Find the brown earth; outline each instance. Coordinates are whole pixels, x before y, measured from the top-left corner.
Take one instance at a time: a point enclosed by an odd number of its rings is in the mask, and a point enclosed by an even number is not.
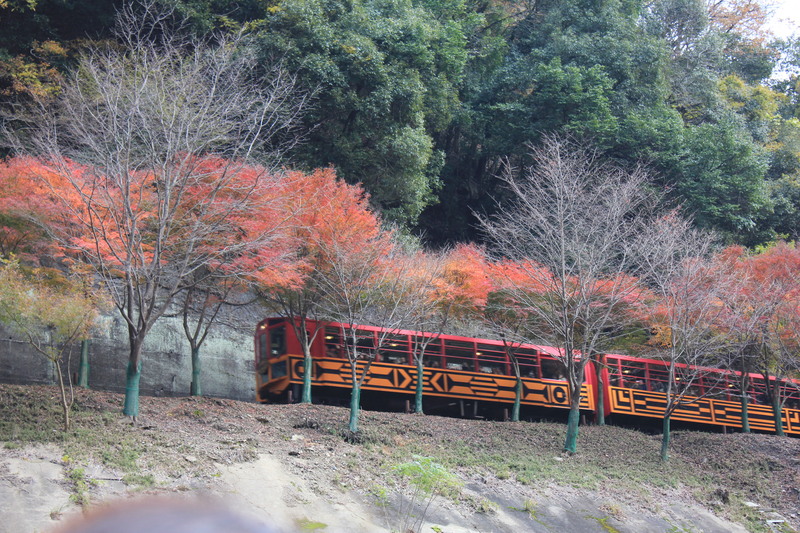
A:
[[[399,531],[413,488],[393,473],[396,466],[420,456],[432,457],[458,478],[462,486],[439,496],[416,530],[455,533],[473,531],[746,531],[793,530],[800,522],[800,440],[763,435],[675,432],[670,463],[658,461],[659,436],[612,426],[581,428],[578,455],[561,454],[564,425],[553,423],[508,423],[377,412],[361,412],[361,431],[355,438],[345,432],[348,410],[320,405],[265,405],[221,399],[143,398],[137,426],[120,414],[120,394],[77,390],[73,429],[61,432],[54,387],[0,385],[0,499],[5,509],[0,532],[49,531],[82,508],[90,510],[115,499],[167,494],[208,495],[223,499],[230,508],[286,531]],[[418,505],[409,514],[421,518],[423,509]]]

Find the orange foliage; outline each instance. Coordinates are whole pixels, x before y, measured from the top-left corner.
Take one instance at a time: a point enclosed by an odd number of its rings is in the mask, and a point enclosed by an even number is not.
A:
[[[338,179],[333,168],[316,169],[310,174],[294,171],[286,173],[281,183],[279,194],[283,195],[284,223],[296,245],[295,256],[299,270],[307,276],[316,270],[324,269],[333,259],[334,250],[351,250],[355,252],[369,248],[383,245],[379,217],[369,209],[367,196],[361,187],[350,185]]]
[[[760,43],[765,39],[765,25],[767,17],[767,10],[762,0],[708,0],[708,7],[709,21],[714,28],[724,33],[736,32],[751,40]]]
[[[440,300],[451,302],[458,309],[464,311],[473,310],[484,305],[489,294],[494,287],[488,274],[490,265],[483,250],[472,244],[460,244],[447,254],[441,278],[436,291]]]
[[[266,175],[263,169],[239,164],[213,157],[199,158],[186,156],[162,174],[150,172],[133,172],[119,178],[95,175],[90,168],[66,162],[67,176],[56,172],[43,162],[28,158],[15,158],[0,166],[0,212],[8,216],[27,217],[58,237],[58,246],[63,254],[78,255],[106,269],[131,272],[144,268],[184,261],[189,265],[201,264],[233,276],[247,276],[271,280],[291,278],[293,271],[287,249],[292,242],[284,234],[282,221],[285,217],[279,203],[285,191],[271,185],[278,181]]]
[[[64,232],[75,223],[69,212],[64,209],[61,201],[47,185],[47,181],[39,180],[38,176],[47,175],[49,181],[57,181],[58,177],[37,161],[29,158],[15,158],[0,163],[0,240],[0,255],[16,254],[29,262],[38,263],[41,256],[61,257],[60,253],[41,228],[45,226],[57,228],[59,232]]]
[[[800,292],[800,251],[794,246],[781,242],[759,254],[748,256],[737,250],[730,250],[730,255],[740,252],[739,259],[735,264],[749,281],[745,287],[743,296],[751,303],[752,309],[762,314],[761,320],[764,328],[779,336],[781,342],[800,348]]]

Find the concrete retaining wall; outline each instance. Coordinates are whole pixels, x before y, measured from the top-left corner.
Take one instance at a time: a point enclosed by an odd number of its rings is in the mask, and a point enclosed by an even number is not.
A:
[[[202,364],[202,386],[204,395],[242,400],[254,400],[253,337],[222,326],[211,333],[201,348],[200,356]],[[189,345],[178,318],[161,318],[149,333],[144,345],[140,389],[143,395],[170,396],[184,396],[189,394],[191,379],[191,355]],[[122,320],[115,316],[104,317],[91,342],[89,355],[90,361],[89,387],[124,393],[125,377],[128,353],[127,331]],[[55,372],[52,364],[21,340],[14,337],[0,326],[0,381],[8,383],[55,383]],[[76,344],[70,358],[70,372],[77,376],[80,348]]]

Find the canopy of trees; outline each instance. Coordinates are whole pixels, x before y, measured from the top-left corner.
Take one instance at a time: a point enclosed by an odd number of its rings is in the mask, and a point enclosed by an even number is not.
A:
[[[403,224],[436,245],[478,239],[473,211],[490,216],[504,193],[497,175],[502,159],[509,156],[516,166],[530,163],[525,145],[555,131],[589,138],[609,156],[625,162],[648,162],[670,199],[685,205],[699,226],[716,230],[729,241],[752,246],[779,237],[796,238],[800,198],[797,183],[800,166],[797,43],[775,41],[765,28],[766,7],[761,1],[654,0],[499,2],[360,0],[343,4],[327,0],[161,2],[174,5],[195,33],[246,31],[265,73],[278,61],[316,101],[302,119],[307,138],[289,153],[295,168],[306,171],[332,165],[346,182],[362,184],[385,219]],[[0,9],[4,30],[0,36],[0,95],[7,103],[58,94],[62,81],[77,65],[81,51],[99,41],[114,41],[114,2],[10,2]]]

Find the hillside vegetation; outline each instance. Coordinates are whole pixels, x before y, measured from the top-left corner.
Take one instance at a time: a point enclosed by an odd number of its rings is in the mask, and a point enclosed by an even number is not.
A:
[[[141,422],[135,428],[119,415],[120,395],[79,389],[74,411],[75,423],[69,433],[60,432],[55,387],[1,385],[0,390],[0,438],[7,454],[37,443],[51,443],[62,449],[74,502],[91,507],[97,484],[86,473],[95,464],[117,474],[130,488],[159,493],[189,490],[218,476],[220,465],[251,461],[261,454],[270,454],[324,495],[354,493],[369,507],[400,490],[392,483],[391,468],[420,455],[433,458],[471,487],[484,486],[485,492],[455,488],[444,495],[441,507],[475,517],[476,524],[500,511],[497,500],[523,514],[524,508],[533,513],[539,500],[565,498],[573,492],[603,502],[600,518],[621,526],[641,514],[654,514],[676,502],[701,505],[717,515],[743,524],[751,531],[768,531],[763,515],[745,501],[774,508],[796,526],[800,505],[798,489],[800,452],[799,440],[763,435],[676,432],[671,462],[659,461],[659,437],[615,426],[581,428],[579,455],[561,455],[563,425],[549,422],[508,423],[365,411],[359,441],[344,440],[347,412],[342,408],[314,405],[263,405],[219,399],[143,397]]]

